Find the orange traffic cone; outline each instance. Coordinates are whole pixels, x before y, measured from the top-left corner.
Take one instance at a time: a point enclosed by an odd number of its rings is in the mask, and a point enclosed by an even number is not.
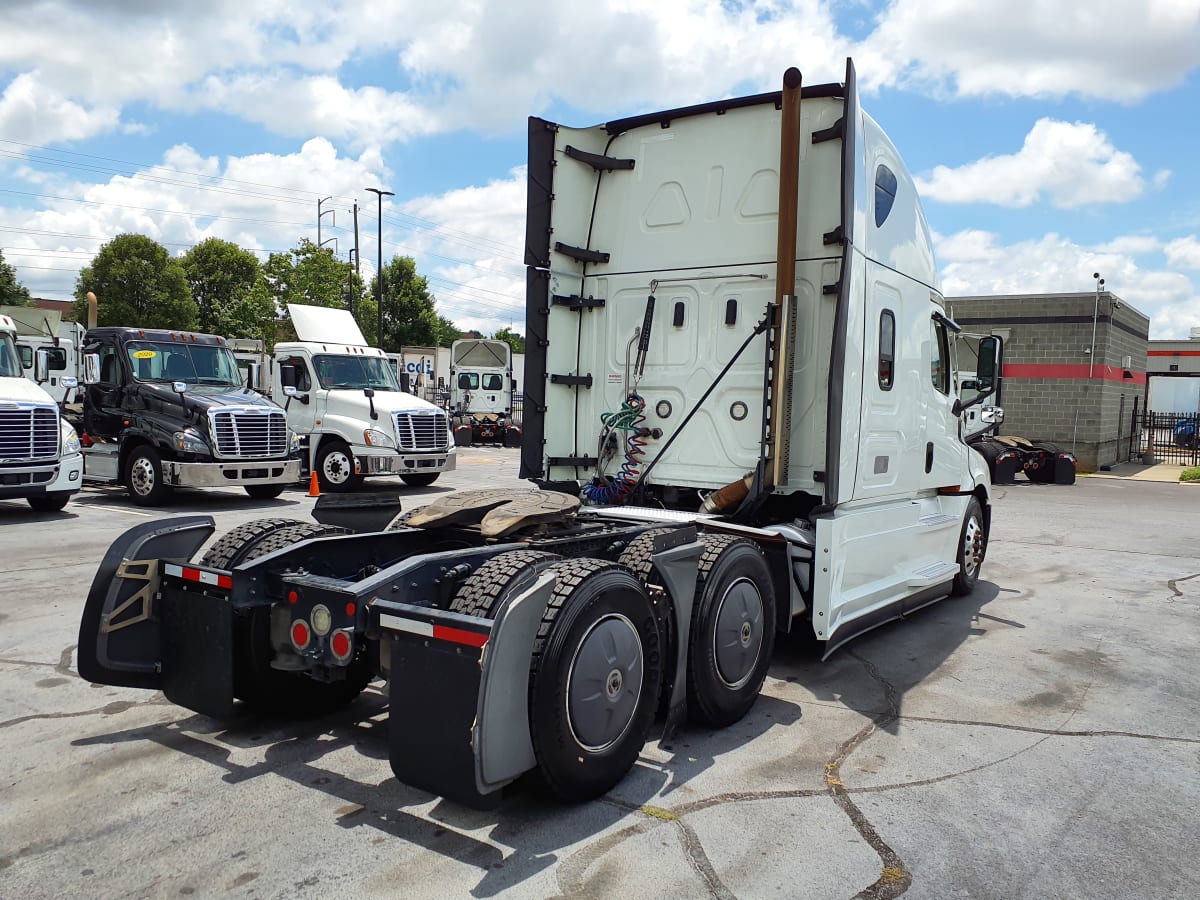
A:
[[[312,497],[320,497],[320,492],[318,474],[312,470],[310,478],[310,483],[307,496]]]

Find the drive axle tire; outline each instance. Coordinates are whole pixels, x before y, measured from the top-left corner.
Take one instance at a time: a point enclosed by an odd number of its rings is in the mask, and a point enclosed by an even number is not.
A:
[[[359,641],[355,657],[346,668],[345,678],[331,682],[318,681],[302,673],[280,671],[270,666],[274,653],[271,643],[270,607],[255,607],[234,618],[234,695],[260,713],[283,717],[312,717],[330,712],[351,702],[373,678],[365,642]],[[243,548],[235,565],[250,561],[311,538],[350,533],[348,529],[312,523],[292,522],[270,530]]]
[[[449,611],[480,618],[493,618],[502,601],[528,587],[542,570],[562,558],[556,554],[539,551],[519,550],[500,554],[486,562],[464,581],[450,602]]]
[[[775,635],[775,595],[769,568],[760,549],[752,541],[727,535],[703,534],[700,539],[705,547],[700,557],[688,652],[688,714],[692,722],[711,727],[724,727],[739,720],[750,710],[758,696],[771,661]]]
[[[354,456],[349,446],[341,440],[331,440],[322,445],[316,460],[316,469],[321,490],[337,493],[352,491],[362,482],[362,476],[356,473]]]
[[[964,515],[957,554],[958,572],[953,580],[952,592],[953,596],[963,596],[972,592],[978,581],[980,567],[986,554],[988,536],[986,530],[981,506],[977,498],[971,497]]]
[[[221,536],[205,553],[198,562],[202,565],[227,570],[231,570],[241,563],[249,551],[258,543],[274,532],[290,526],[308,524],[300,520],[285,518],[265,518],[243,523]]]
[[[660,637],[656,615],[645,589],[625,567],[603,560],[573,558],[550,566],[558,579],[535,640],[530,687],[530,729],[539,772],[551,791],[562,800],[574,802],[595,798],[613,788],[631,768],[644,745],[655,713],[662,675]]]
[[[130,452],[125,465],[125,485],[133,502],[141,506],[158,506],[165,502],[172,492],[172,488],[163,481],[161,458],[157,451],[149,445],[140,445]]]

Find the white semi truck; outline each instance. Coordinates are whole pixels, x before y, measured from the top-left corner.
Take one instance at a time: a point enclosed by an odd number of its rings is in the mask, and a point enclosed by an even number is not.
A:
[[[39,348],[33,353],[34,381],[25,377],[17,346],[18,328],[11,317],[0,314],[0,500],[23,498],[37,512],[61,511],[82,485],[83,463],[79,438],[73,427],[62,418],[57,402],[37,383],[49,380],[51,356],[46,348]],[[65,388],[75,388],[73,376],[62,376]]]
[[[454,415],[455,439],[459,445],[496,442],[511,447],[520,446],[521,432],[513,417],[513,400],[514,386],[511,345],[504,341],[492,339],[462,339],[452,343],[450,375],[450,407]]]
[[[806,630],[830,652],[851,636],[975,585],[986,553],[991,511],[987,465],[961,438],[962,412],[995,391],[999,341],[983,338],[975,377],[983,390],[959,397],[950,366],[957,327],[944,311],[928,231],[911,178],[885,134],[859,107],[852,64],[843,82],[801,87],[799,71],[787,70],[781,91],[634,117],[580,130],[530,119],[527,228],[527,342],[522,473],[539,487],[458,492],[401,517],[383,532],[320,536],[315,526],[269,520],[237,527],[201,552],[215,526],[204,515],[142,526],[117,539],[96,576],[81,623],[78,669],[90,681],[160,689],[174,702],[216,717],[231,715],[235,697],[267,712],[316,711],[346,704],[374,675],[388,680],[391,767],[400,780],[471,805],[495,804],[503,787],[531,768],[564,800],[587,799],[611,789],[634,764],[645,742],[687,720],[711,727],[735,723],[753,706],[770,664],[776,631]],[[161,618],[147,623],[130,596],[151,591]],[[190,634],[212,635],[203,652],[188,652]],[[131,558],[142,580],[119,577],[120,562]]]
[[[369,346],[352,315],[346,310],[288,304],[299,341],[277,343],[273,352],[271,395],[286,405],[289,427],[308,438],[307,465],[316,472],[322,489],[337,492],[352,490],[366,476],[397,475],[409,486],[429,486],[444,472],[455,469],[456,451],[445,411],[403,390],[382,350]],[[295,396],[285,397],[286,387],[295,387]]]

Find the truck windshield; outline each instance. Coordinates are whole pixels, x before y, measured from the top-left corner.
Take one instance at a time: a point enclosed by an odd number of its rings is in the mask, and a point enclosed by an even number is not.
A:
[[[4,333],[0,335],[0,377],[22,377],[22,369],[20,361],[16,351],[14,340],[10,334]]]
[[[242,383],[234,354],[226,347],[166,342],[134,341],[126,345],[126,351],[133,374],[138,381],[168,383],[178,381],[194,384],[236,387]]]
[[[366,388],[396,392],[400,389],[389,363],[385,358],[330,354],[314,356],[313,362],[317,377],[321,387],[325,389],[349,389],[360,390]]]

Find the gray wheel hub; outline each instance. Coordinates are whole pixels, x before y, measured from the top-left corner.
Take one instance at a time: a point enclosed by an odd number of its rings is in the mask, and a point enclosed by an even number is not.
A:
[[[966,575],[970,577],[974,575],[982,561],[984,548],[982,523],[973,515],[968,518],[964,531],[962,552],[963,566]]]
[[[130,465],[130,486],[133,491],[140,496],[147,496],[153,491],[156,481],[154,466],[150,460],[143,456],[137,456]]]
[[[346,453],[340,450],[335,450],[325,455],[322,467],[323,473],[328,482],[339,485],[347,482],[353,474],[353,462]]]
[[[758,663],[763,637],[763,601],[757,585],[748,578],[738,578],[725,592],[717,609],[713,640],[713,649],[718,677],[730,689],[736,690],[748,683]]]
[[[597,752],[612,746],[624,735],[634,718],[639,702],[643,678],[643,649],[639,634],[628,618],[619,614],[610,614],[600,619],[589,628],[576,650],[568,674],[567,706],[568,722],[575,740],[586,750]]]

